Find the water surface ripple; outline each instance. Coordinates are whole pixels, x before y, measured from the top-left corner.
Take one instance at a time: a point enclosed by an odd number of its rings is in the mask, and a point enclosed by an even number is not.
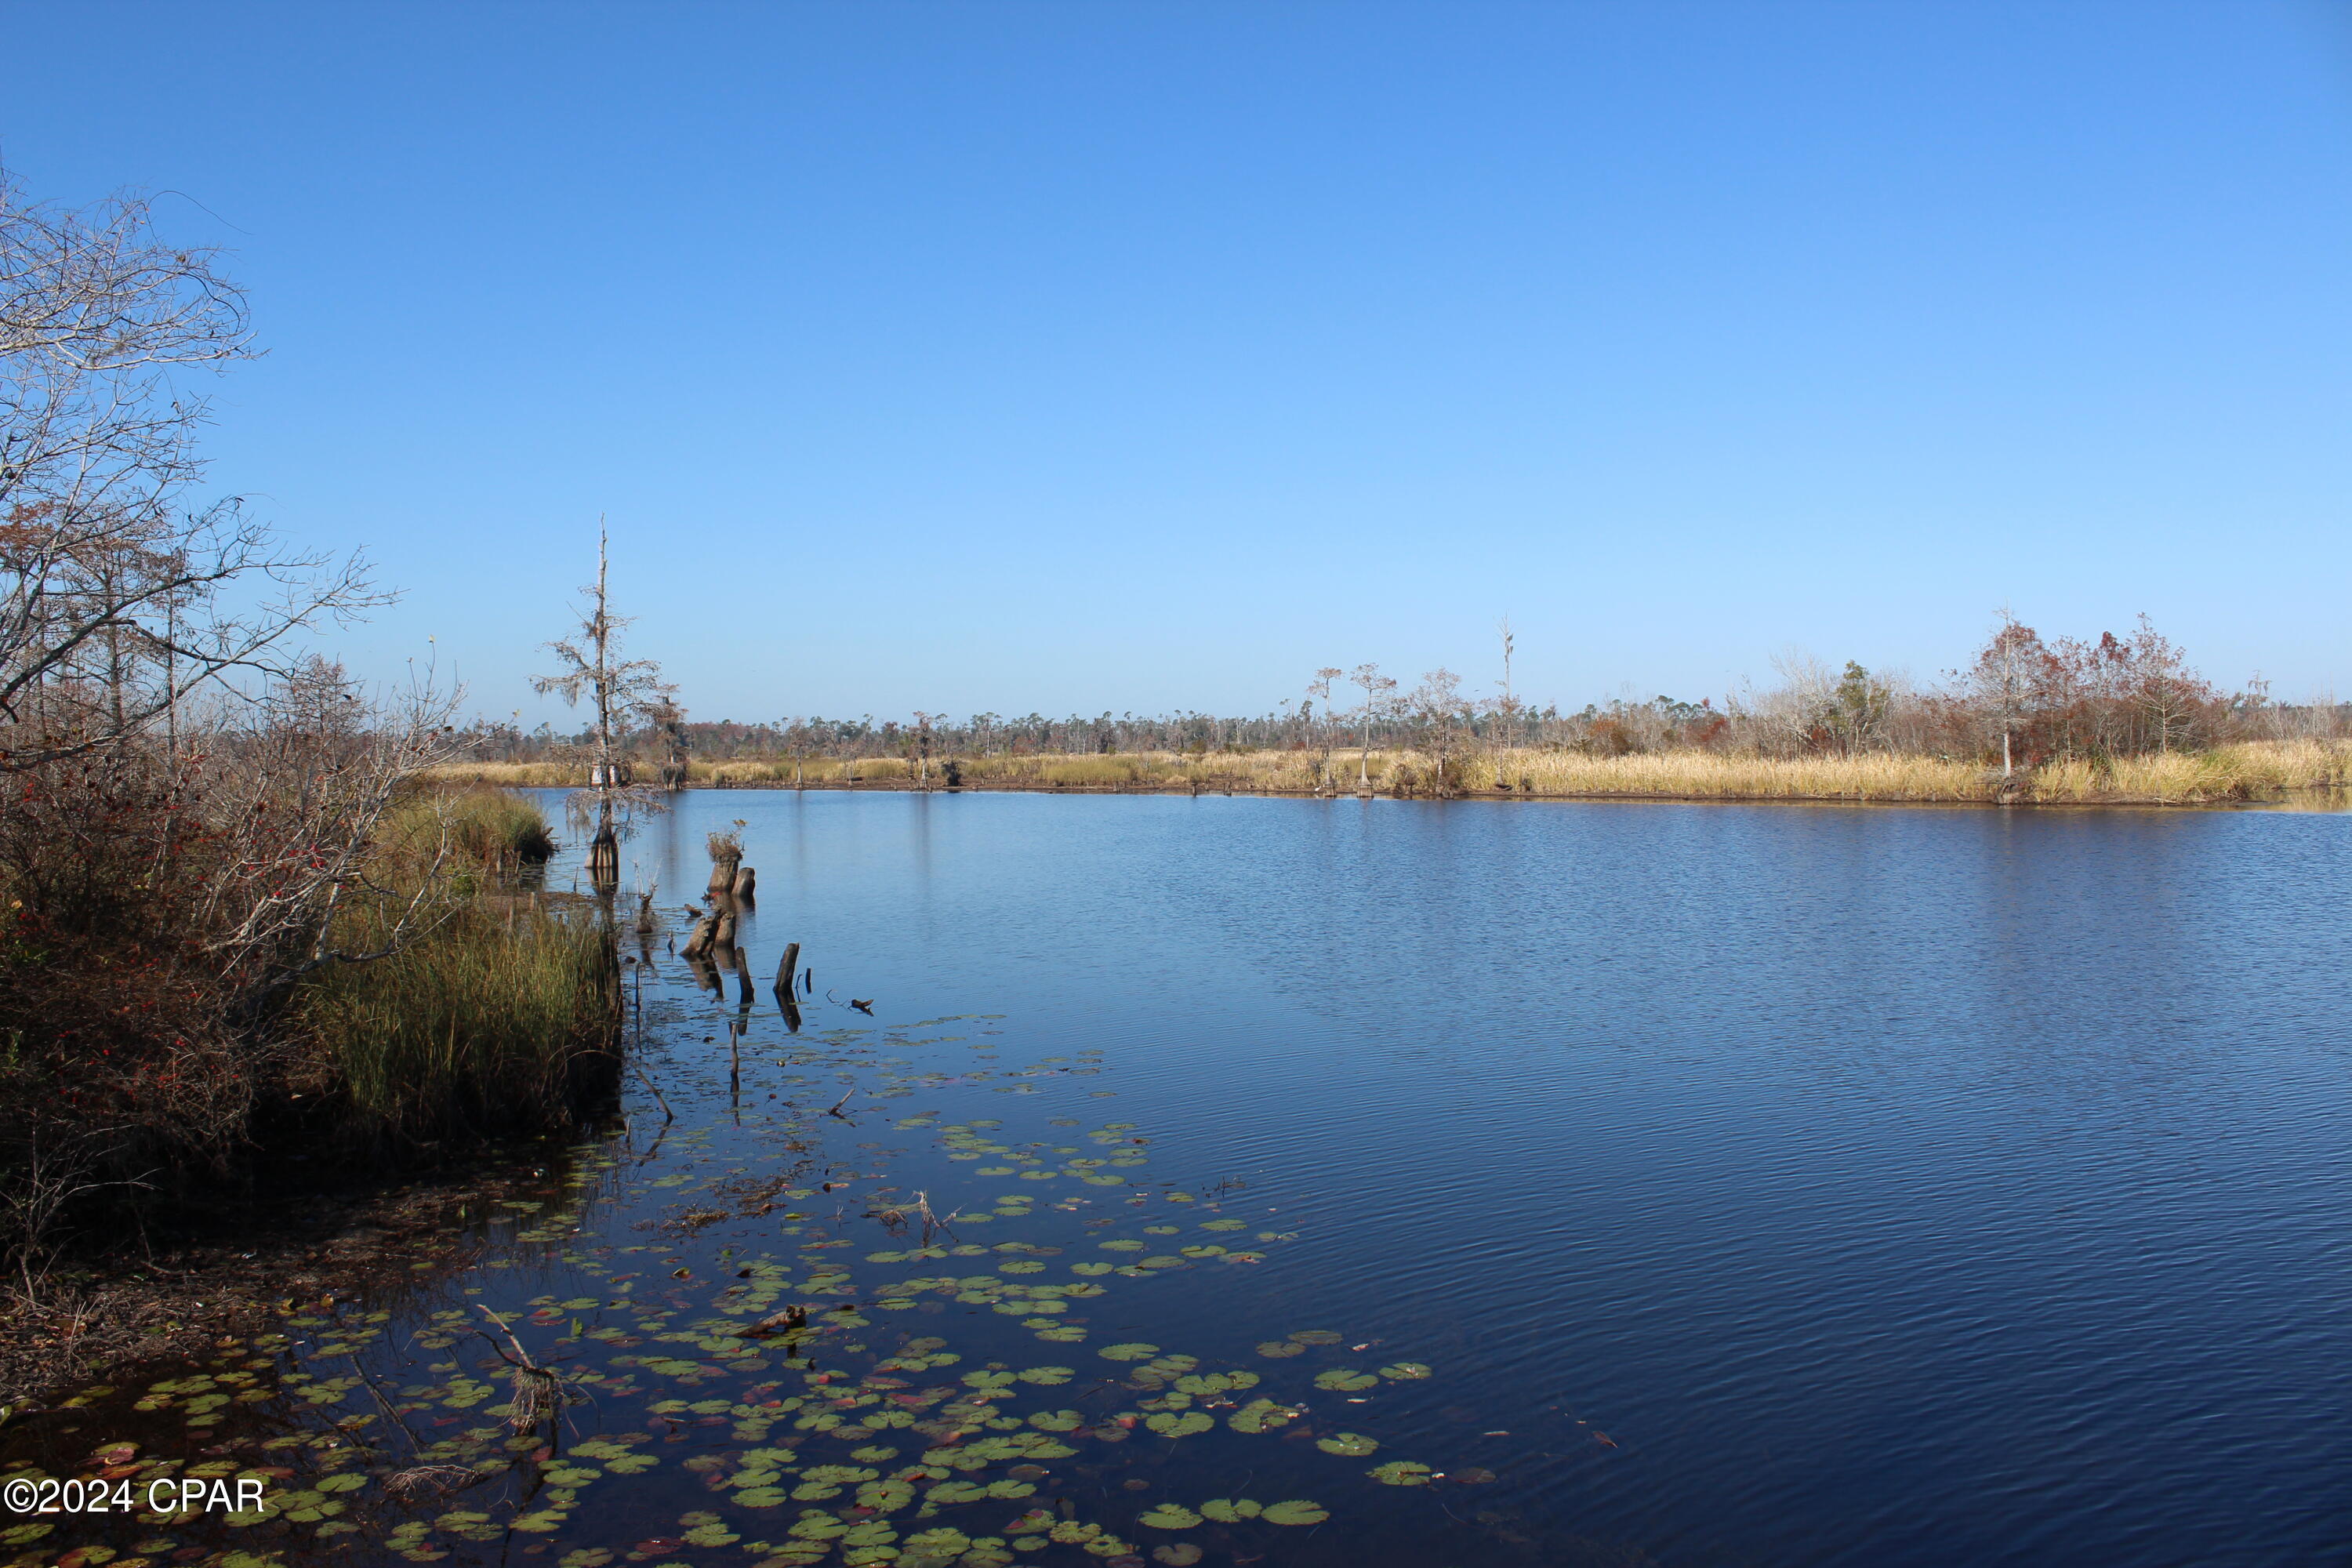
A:
[[[1080,1498],[1142,1547],[1200,1542],[1209,1562],[1378,1568],[1475,1564],[2273,1564],[2352,1558],[2352,816],[2310,814],[701,792],[643,826],[623,854],[673,912],[706,882],[705,833],[739,822],[761,895],[741,934],[760,990],[739,1093],[726,1082],[726,1023],[739,1013],[656,948],[654,1067],[682,1114],[667,1142],[634,1085],[625,1142],[584,1146],[552,1241],[487,1240],[479,1265],[377,1315],[430,1346],[478,1304],[540,1302],[533,1323],[603,1369],[597,1433],[647,1424],[663,1463],[541,1508],[542,1546],[497,1519],[383,1539],[416,1562],[497,1538],[467,1561],[602,1568],[596,1551],[707,1568],[798,1562],[782,1533],[798,1501],[756,1502],[755,1456],[800,1438],[769,1406],[803,1387],[793,1362],[729,1384],[728,1342],[676,1330],[743,1265],[859,1270],[989,1269],[895,1255],[857,1205],[918,1190],[992,1218],[979,1240],[1048,1243],[1039,1280],[1087,1273],[1104,1236],[1178,1237],[1215,1213],[1266,1228],[1264,1263],[1134,1268],[1066,1304],[1082,1337],[1058,1341],[1010,1286],[909,1304],[827,1342],[827,1366],[936,1331],[977,1365],[1070,1362],[1086,1389],[1114,1339],[1144,1341],[1297,1384],[1331,1363],[1428,1363],[1432,1378],[1310,1394],[1313,1436],[1350,1427],[1380,1437],[1380,1457],[1496,1472],[1491,1485],[1382,1488],[1354,1460],[1276,1436],[1074,1437],[1036,1484]],[[1327,1526],[1150,1533],[1136,1512],[1244,1491],[1328,1504]],[[676,1219],[799,1157],[794,1214],[734,1217],[685,1236]],[[1118,1145],[1133,1124],[1128,1184],[976,1163]],[[420,1351],[362,1351],[404,1415],[450,1397]],[[815,973],[805,1034],[787,1037],[764,984],[788,940]],[[667,1377],[722,1391],[708,1415],[659,1416]],[[1327,1328],[1346,1341],[1293,1360],[1257,1360],[1259,1342]],[[821,1112],[853,1080],[877,1099],[855,1124]],[[977,1535],[1021,1503],[940,1510]],[[1040,1568],[1102,1560],[1056,1542],[1019,1551]],[[337,1562],[372,1563],[374,1536],[320,1537]],[[383,1429],[352,1391],[344,1427]]]

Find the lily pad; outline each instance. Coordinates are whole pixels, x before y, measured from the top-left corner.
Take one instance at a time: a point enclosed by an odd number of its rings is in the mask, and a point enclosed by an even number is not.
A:
[[[1139,1516],[1136,1522],[1146,1527],[1161,1530],[1179,1530],[1193,1528],[1202,1522],[1201,1515],[1172,1502],[1165,1502]]]
[[[1380,1446],[1376,1440],[1362,1434],[1342,1432],[1317,1440],[1317,1447],[1325,1452],[1349,1458],[1366,1457],[1376,1451]]]
[[[1433,1369],[1424,1363],[1401,1362],[1381,1367],[1378,1373],[1382,1377],[1394,1381],[1408,1381],[1427,1379],[1433,1375]]]
[[[1229,1424],[1234,1430],[1248,1434],[1257,1434],[1286,1424],[1296,1417],[1291,1408],[1265,1398],[1251,1401],[1229,1416]]]
[[[1328,1391],[1344,1392],[1357,1392],[1376,1386],[1380,1381],[1376,1376],[1348,1368],[1334,1368],[1320,1373],[1314,1379],[1316,1387]]]
[[[1385,1485],[1397,1486],[1418,1486],[1429,1484],[1432,1468],[1426,1465],[1407,1461],[1393,1461],[1365,1472],[1372,1479]]]
[[[1267,1505],[1262,1511],[1261,1517],[1267,1522],[1286,1526],[1304,1526],[1318,1524],[1330,1518],[1328,1511],[1311,1500],[1289,1500]]]
[[[1134,1362],[1150,1359],[1159,1352],[1160,1347],[1153,1344],[1136,1342],[1129,1342],[1102,1347],[1097,1353],[1104,1358],[1118,1362]]]

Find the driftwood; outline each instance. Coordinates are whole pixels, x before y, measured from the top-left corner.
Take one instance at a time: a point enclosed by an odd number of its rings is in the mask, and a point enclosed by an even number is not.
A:
[[[735,900],[747,904],[755,900],[756,869],[747,866],[740,868],[734,876],[731,891]]]
[[[687,942],[679,951],[679,955],[689,959],[701,958],[709,952],[716,942],[721,917],[714,915],[702,917],[697,923]]]
[[[787,944],[781,960],[774,986],[788,998],[793,997],[796,982],[798,956],[801,951],[800,944],[795,942]]]

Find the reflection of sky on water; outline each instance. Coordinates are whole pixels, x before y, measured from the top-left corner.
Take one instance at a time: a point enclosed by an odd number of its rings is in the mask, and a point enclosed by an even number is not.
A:
[[[1076,1363],[1116,1337],[1181,1351],[1324,1403],[1304,1424],[1381,1443],[1359,1463],[1276,1436],[1252,1459],[1225,1434],[1103,1445],[1046,1468],[1087,1474],[1132,1514],[1279,1482],[1333,1508],[1330,1525],[1265,1537],[1277,1563],[1502,1560],[1524,1539],[1534,1561],[1912,1561],[2279,1562],[2319,1555],[2343,1535],[2352,1310],[2346,1305],[2345,907],[2352,819],[2319,815],[869,795],[697,791],[623,845],[673,918],[705,884],[704,834],[740,817],[761,896],[740,924],[751,1011],[733,975],[715,998],[656,946],[650,1069],[682,1114],[668,1134],[633,1088],[634,1129],[582,1216],[597,1245],[655,1248],[596,1261],[706,1313],[720,1263],[781,1248],[773,1216],[714,1223],[689,1237],[651,1229],[690,1198],[810,1157],[854,1194],[980,1205],[1003,1190],[1067,1191],[1087,1202],[982,1221],[987,1238],[1058,1247],[1053,1279],[1097,1237],[1176,1218],[1185,1244],[1214,1245],[1177,1204],[976,1171],[898,1110],[1003,1121],[978,1137],[1082,1148],[1112,1120],[1151,1140],[1139,1180],[1213,1198],[1284,1241],[1239,1268],[1204,1258],[1071,1306],[1090,1339],[1055,1349],[994,1306],[929,1298],[906,1313],[983,1360]],[[556,1546],[667,1529],[719,1495],[672,1464],[588,1486]],[[553,1244],[499,1242],[477,1271],[389,1308],[404,1325],[491,1295],[572,1299],[599,1279]],[[818,1135],[769,1121],[771,1092],[815,1108],[897,1081],[914,1090]],[[1433,1493],[1373,1485],[1361,1472],[1392,1458],[1498,1471],[1492,1487]],[[768,984],[788,940],[815,974],[801,1036],[788,1034]],[[1311,1386],[1316,1372],[1390,1360],[1436,1370],[1362,1395]],[[732,1409],[658,1450],[740,1452]],[[1328,1327],[1347,1343],[1269,1360],[1259,1343]],[[663,1393],[646,1376],[598,1408],[606,1426]],[[729,1026],[742,1026],[743,1101],[727,1100]],[[677,1562],[739,1562],[740,1542],[677,1549]],[[837,1003],[877,997],[871,1022]]]

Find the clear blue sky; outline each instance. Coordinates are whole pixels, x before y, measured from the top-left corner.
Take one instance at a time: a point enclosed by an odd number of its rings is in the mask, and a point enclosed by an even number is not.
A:
[[[523,685],[611,515],[620,597],[698,716],[1272,707],[1325,662],[1494,677],[1496,617],[1519,628],[1521,691],[1571,706],[1621,691],[1717,694],[1788,646],[1928,676],[1960,660],[2004,600],[2044,632],[2097,632],[2147,609],[2216,678],[2352,691],[2352,11],[2308,4],[1216,4],[126,5],[0,5],[14,66],[0,94],[0,153],[36,194],[77,202],[126,184],[182,191],[177,232],[233,246],[270,355],[223,385],[215,474],[303,541],[368,547],[406,601],[345,643],[357,668],[390,674],[431,635],[483,712],[541,714]]]

